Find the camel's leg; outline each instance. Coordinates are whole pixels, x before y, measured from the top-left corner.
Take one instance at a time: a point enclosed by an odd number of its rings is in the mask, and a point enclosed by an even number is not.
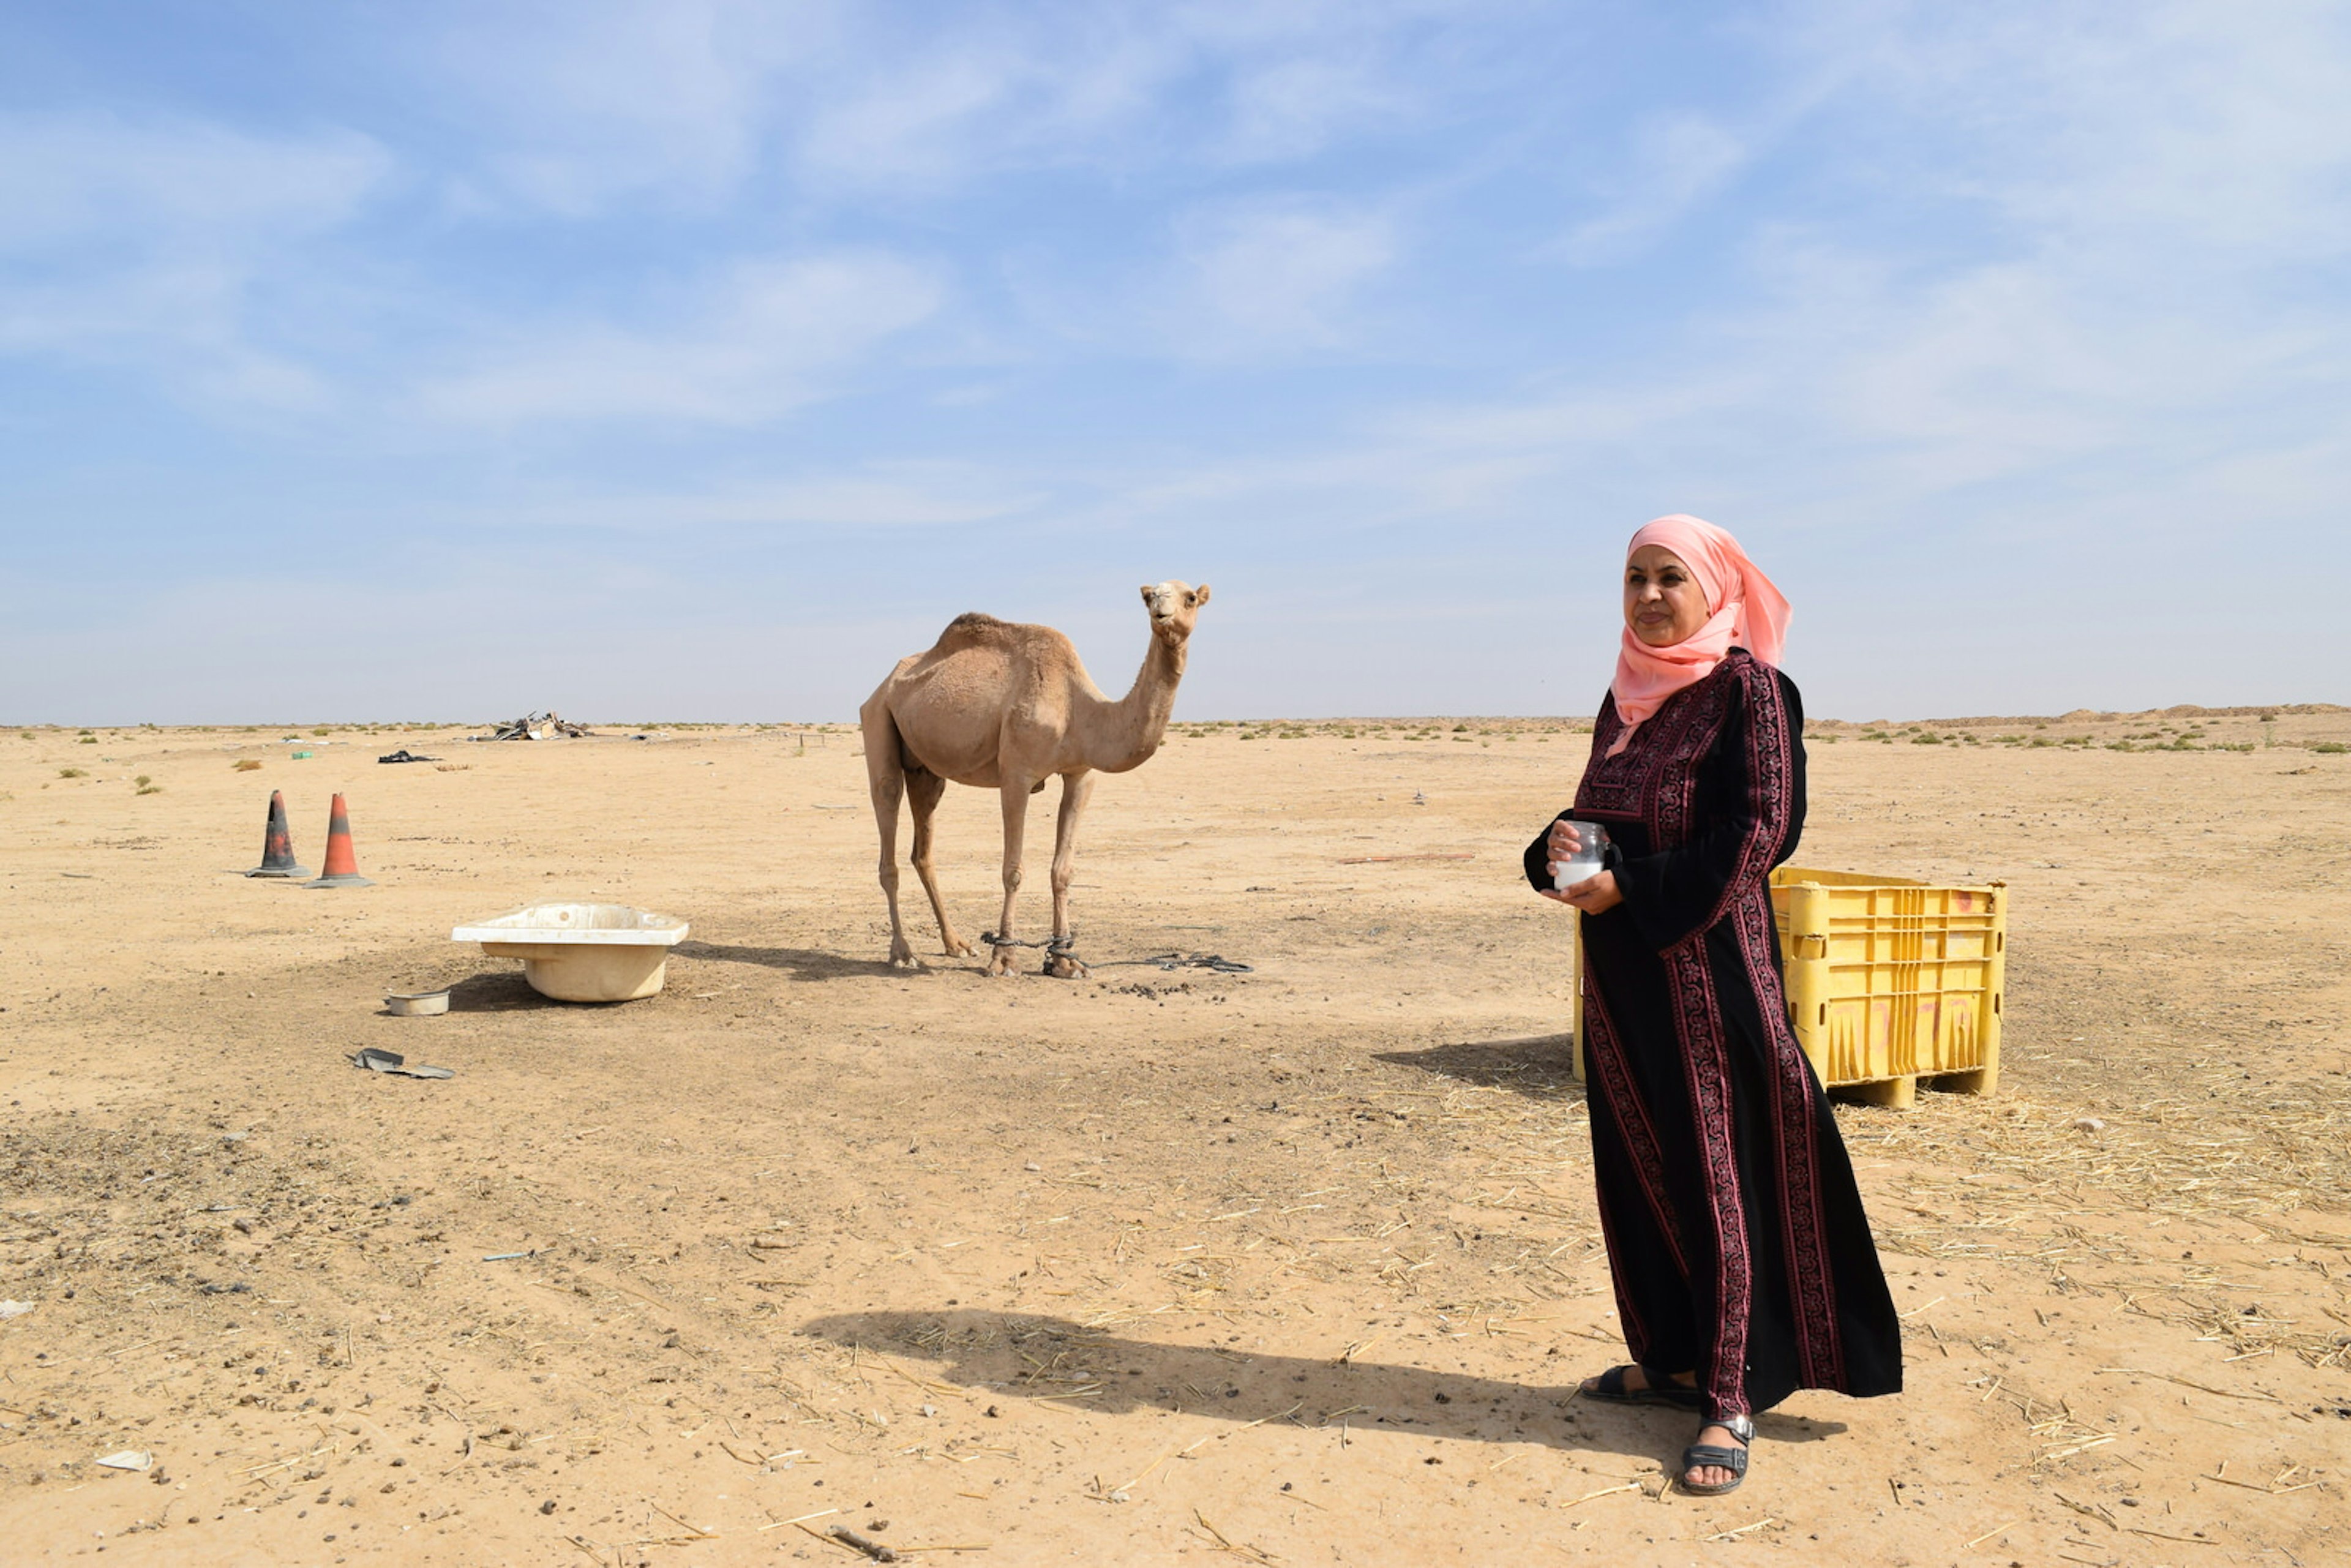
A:
[[[1002,876],[1004,897],[997,936],[1007,943],[1014,937],[1013,917],[1017,893],[1020,883],[1025,821],[1031,787],[1028,779],[1009,773],[1002,775],[1000,786],[1003,824],[1003,850]],[[1018,949],[1008,946],[998,946],[991,957],[987,971],[992,976],[1008,976],[1013,973]]]
[[[899,873],[895,853],[900,803],[907,783],[901,759],[900,738],[894,723],[877,697],[861,713],[872,801],[880,837],[879,880],[887,903],[891,925],[890,965],[899,967],[919,967],[904,931],[898,898]]]
[[[975,950],[956,933],[940,896],[933,871],[934,815],[945,791],[946,779],[925,769],[915,769],[906,774],[906,789],[913,823],[911,861],[935,913],[946,956],[970,956]]]
[[[1073,936],[1068,911],[1068,897],[1073,873],[1077,835],[1081,819],[1090,798],[1095,777],[1090,772],[1064,776],[1056,827],[1056,842],[1050,874],[1052,903],[1052,934],[1056,944],[1066,946]],[[1079,977],[1086,972],[1082,964],[1069,953],[1049,953],[1044,972],[1056,977]]]

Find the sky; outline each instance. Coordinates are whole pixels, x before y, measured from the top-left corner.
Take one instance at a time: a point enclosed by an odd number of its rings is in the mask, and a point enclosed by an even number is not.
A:
[[[1814,713],[1854,719],[2351,699],[2351,9],[2331,3],[1658,4],[1442,0],[1026,3],[16,1],[0,8],[0,724],[486,720],[538,708],[619,721],[847,718],[891,666],[966,609],[1061,627],[1113,695],[1142,662],[1145,582],[1209,583],[1177,717],[1593,713],[1614,667],[1623,541],[1646,517],[1688,511],[1729,528],[1796,605],[1785,663]]]

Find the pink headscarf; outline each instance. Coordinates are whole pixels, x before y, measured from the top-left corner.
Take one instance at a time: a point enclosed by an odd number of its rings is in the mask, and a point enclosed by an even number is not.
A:
[[[1622,632],[1619,661],[1611,691],[1624,728],[1608,752],[1612,757],[1625,748],[1635,730],[1676,693],[1710,674],[1732,646],[1742,646],[1762,662],[1776,666],[1782,659],[1791,605],[1727,531],[1697,517],[1676,514],[1654,519],[1635,532],[1626,549],[1627,557],[1647,545],[1662,546],[1687,565],[1704,594],[1711,615],[1698,630],[1679,643],[1655,648],[1640,641],[1629,625]]]

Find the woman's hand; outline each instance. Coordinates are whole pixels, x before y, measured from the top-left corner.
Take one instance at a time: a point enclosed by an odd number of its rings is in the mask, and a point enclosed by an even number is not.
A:
[[[1538,890],[1543,896],[1570,905],[1585,914],[1598,915],[1614,907],[1623,902],[1623,894],[1611,871],[1604,870],[1593,876],[1562,890]]]
[[[1624,900],[1612,872],[1604,870],[1563,890],[1537,889],[1543,896],[1568,904],[1588,914],[1597,915],[1612,908]],[[1573,822],[1563,819],[1554,822],[1549,831],[1545,849],[1555,875],[1557,864],[1573,860],[1583,846],[1581,835]]]

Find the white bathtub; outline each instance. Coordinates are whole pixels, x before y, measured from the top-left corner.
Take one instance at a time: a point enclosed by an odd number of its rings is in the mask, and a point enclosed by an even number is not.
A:
[[[685,920],[618,904],[547,901],[452,929],[452,941],[479,943],[486,956],[520,959],[528,984],[546,997],[570,1001],[606,1002],[648,998],[663,989],[668,950],[688,934]]]

